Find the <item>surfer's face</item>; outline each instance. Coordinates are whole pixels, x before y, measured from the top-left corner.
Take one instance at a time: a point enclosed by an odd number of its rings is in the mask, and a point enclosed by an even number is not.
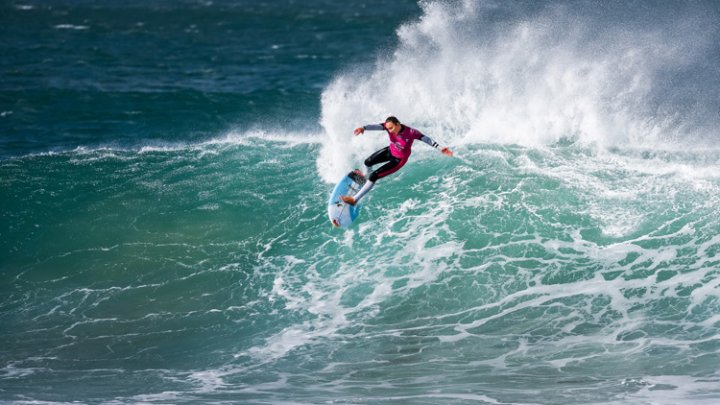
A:
[[[399,133],[400,127],[400,125],[389,121],[385,123],[385,128],[390,132],[394,134],[395,134]]]

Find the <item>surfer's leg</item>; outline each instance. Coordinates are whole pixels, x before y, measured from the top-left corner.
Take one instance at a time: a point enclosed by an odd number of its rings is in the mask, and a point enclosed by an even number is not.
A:
[[[366,194],[373,188],[375,182],[367,180],[365,183],[358,193],[353,196],[354,201],[353,205],[358,203],[362,197]]]
[[[374,185],[377,180],[395,172],[401,168],[407,161],[407,159],[399,159],[391,156],[388,163],[382,166],[377,170],[373,171],[359,192],[354,197],[347,197],[345,196],[341,197],[343,201],[352,205],[357,204],[363,196],[369,192],[374,186]]]
[[[393,157],[388,146],[384,148],[379,150],[375,152],[364,161],[365,167],[364,174],[367,178],[367,174],[371,171],[371,166],[381,163],[386,162],[392,159]]]
[[[381,178],[385,177],[399,170],[407,162],[407,158],[403,159],[392,157],[387,163],[371,173],[368,178],[370,182],[374,182]]]
[[[394,172],[402,166],[407,159],[403,160],[393,157],[388,146],[374,153],[365,160],[365,175],[371,170],[371,166],[379,163],[388,162],[377,170],[372,172],[369,179],[365,183],[359,192],[354,197],[345,196],[341,196],[342,200],[347,203],[353,205],[357,204],[363,196],[367,194],[373,187],[376,180]]]

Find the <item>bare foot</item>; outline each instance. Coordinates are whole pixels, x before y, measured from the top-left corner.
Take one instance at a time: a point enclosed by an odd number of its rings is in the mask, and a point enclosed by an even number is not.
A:
[[[341,196],[342,201],[353,206],[357,203],[353,197],[345,196]]]
[[[353,173],[363,178],[364,178],[364,175],[360,169],[356,169],[352,171],[354,172]]]

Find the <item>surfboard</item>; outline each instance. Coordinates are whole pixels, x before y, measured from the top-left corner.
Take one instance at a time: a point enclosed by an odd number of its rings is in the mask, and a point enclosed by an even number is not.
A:
[[[344,176],[335,187],[328,201],[328,216],[333,226],[341,228],[348,228],[358,216],[361,207],[360,203],[353,206],[342,201],[340,197],[344,195],[353,196],[357,193],[365,182],[364,176],[351,172]]]

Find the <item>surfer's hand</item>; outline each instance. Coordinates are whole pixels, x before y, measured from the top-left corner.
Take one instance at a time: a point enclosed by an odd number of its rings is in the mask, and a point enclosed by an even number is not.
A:
[[[356,136],[361,134],[364,133],[364,129],[363,127],[359,127],[354,130],[354,135],[356,135]]]
[[[442,153],[447,156],[453,156],[453,152],[447,147],[441,149],[441,153]]]

